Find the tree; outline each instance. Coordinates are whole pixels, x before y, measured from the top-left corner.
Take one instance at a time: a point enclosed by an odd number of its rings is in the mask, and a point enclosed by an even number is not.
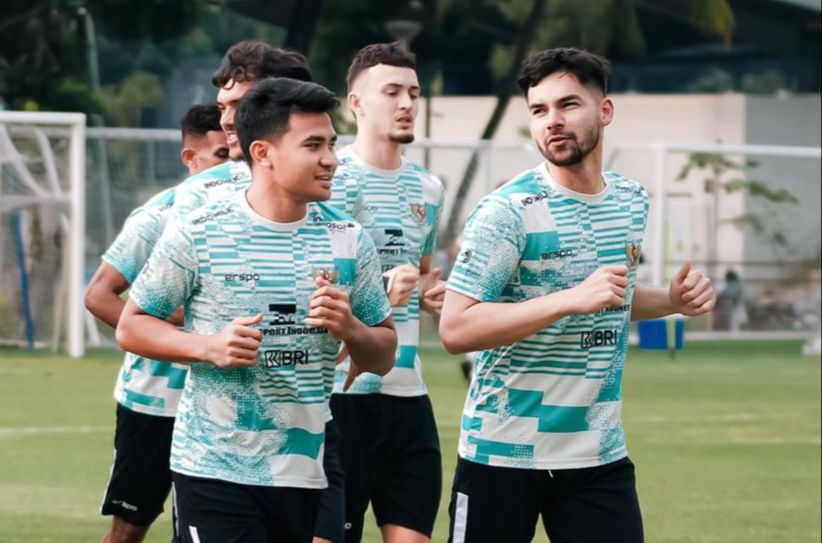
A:
[[[493,139],[514,89],[513,83],[523,58],[520,53],[527,50],[564,46],[581,47],[600,54],[621,57],[642,56],[645,46],[634,0],[553,0],[543,9],[541,0],[504,0],[498,3],[502,16],[513,22],[515,40],[511,44],[501,40],[495,45],[491,60],[491,66],[497,82],[496,104],[481,135],[481,139]],[[689,0],[687,14],[674,13],[678,17],[688,17],[701,31],[722,35],[728,44],[734,28],[733,15],[727,0]],[[462,218],[460,213],[477,171],[479,156],[475,151],[470,159],[456,193],[442,238],[445,245],[451,243],[457,234]],[[462,0],[449,0],[449,7],[454,10]]]

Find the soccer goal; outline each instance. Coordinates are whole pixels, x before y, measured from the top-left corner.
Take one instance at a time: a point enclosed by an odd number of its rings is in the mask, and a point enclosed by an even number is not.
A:
[[[39,347],[64,348],[72,358],[84,355],[84,326],[87,315],[83,306],[85,234],[85,115],[77,113],[21,112],[0,111],[0,344]]]

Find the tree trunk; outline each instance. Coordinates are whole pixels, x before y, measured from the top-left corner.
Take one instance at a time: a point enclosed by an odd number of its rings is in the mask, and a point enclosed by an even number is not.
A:
[[[510,68],[502,80],[498,83],[496,97],[496,105],[481,135],[481,140],[490,140],[496,132],[505,112],[514,88],[513,83],[517,76],[521,65],[532,43],[547,0],[533,0],[532,8],[521,29]],[[444,246],[450,245],[457,236],[457,231],[461,226],[461,210],[472,184],[479,165],[479,151],[473,151],[451,207],[446,227],[442,237]]]

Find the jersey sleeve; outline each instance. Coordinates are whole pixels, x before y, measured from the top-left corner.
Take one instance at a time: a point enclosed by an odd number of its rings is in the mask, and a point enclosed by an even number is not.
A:
[[[358,232],[357,245],[357,263],[355,281],[350,296],[352,312],[360,321],[369,326],[377,325],[389,317],[391,313],[391,306],[384,291],[379,261],[375,246],[371,238],[361,227]]]
[[[503,290],[518,269],[524,245],[524,237],[521,217],[506,198],[496,195],[490,195],[481,201],[468,219],[463,236],[461,248],[449,276],[447,288],[483,302],[497,301]]]
[[[175,218],[167,226],[142,271],[138,276],[129,293],[130,297],[141,310],[156,317],[165,319],[191,297],[198,279],[198,262],[196,249],[191,235],[183,223]]]
[[[158,208],[147,208],[143,207],[133,212],[112,244],[102,256],[102,260],[110,265],[122,275],[131,284],[136,278],[148,259],[163,231],[166,221],[166,214]]]
[[[437,194],[434,203],[426,203],[426,221],[429,232],[424,242],[421,253],[421,257],[432,256],[436,248],[440,219],[442,214],[442,210],[444,202],[444,189],[442,183],[435,177]]]

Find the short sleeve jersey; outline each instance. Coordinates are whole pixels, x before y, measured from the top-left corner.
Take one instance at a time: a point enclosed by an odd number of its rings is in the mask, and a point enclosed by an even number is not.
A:
[[[236,317],[262,314],[262,341],[255,366],[244,368],[220,368],[209,362],[193,362],[180,402],[171,451],[171,468],[178,473],[250,485],[324,488],[325,480],[321,464],[326,416],[339,344],[325,329],[305,325],[317,274],[324,274],[337,287],[349,293],[353,314],[368,326],[383,322],[391,313],[383,288],[374,245],[358,224],[340,212],[322,204],[310,204],[305,219],[289,224],[271,222],[252,211],[242,190],[228,199],[213,203],[170,222],[130,293],[134,303],[145,312],[165,319],[179,304],[185,306],[186,330],[199,334],[217,334]]]
[[[131,353],[126,352],[116,383],[114,393],[115,400],[123,406],[133,411],[155,416],[174,417],[188,370],[185,365],[153,360]],[[110,265],[132,284],[145,264],[164,229],[174,203],[175,189],[170,188],[152,197],[147,203],[133,211],[115,240],[102,257],[103,261]]]
[[[335,176],[330,204],[348,212],[361,223],[375,243],[383,273],[404,263],[418,267],[422,257],[431,256],[435,248],[439,219],[442,207],[444,191],[440,180],[417,164],[404,159],[400,168],[392,171],[379,170],[363,162],[349,146],[337,153],[339,163]],[[395,396],[419,396],[427,393],[418,353],[420,305],[418,288],[405,306],[394,306],[392,314],[398,337],[398,345],[394,368],[383,377],[368,373],[359,375],[346,393],[355,394],[377,393]],[[335,382],[335,393],[341,393],[348,372],[348,360],[339,365]]]
[[[479,202],[468,220],[460,250],[446,288],[483,302],[516,303],[574,287],[603,265],[628,264],[630,282],[623,305],[595,313],[566,316],[533,335],[512,344],[484,351],[478,356],[463,413],[458,455],[467,460],[495,466],[537,469],[563,469],[589,467],[609,463],[628,455],[621,420],[621,382],[627,347],[631,305],[640,250],[648,212],[648,193],[637,183],[612,172],[604,172],[605,189],[597,195],[577,194],[553,181],[544,164],[513,179]]]

